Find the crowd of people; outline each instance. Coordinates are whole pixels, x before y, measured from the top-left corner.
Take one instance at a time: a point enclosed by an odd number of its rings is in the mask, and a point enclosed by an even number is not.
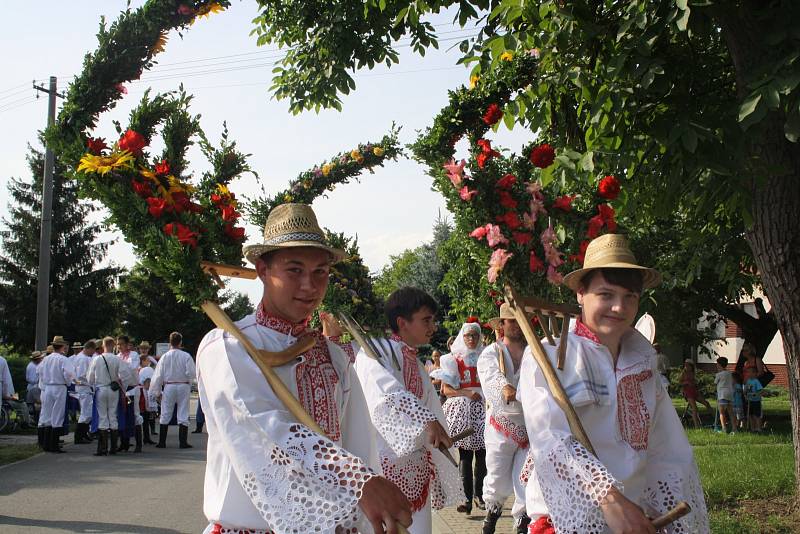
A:
[[[136,348],[127,335],[88,340],[84,343],[76,342],[71,345],[61,336],[55,336],[45,351],[33,351],[25,375],[27,384],[24,403],[17,398],[7,364],[1,357],[0,362],[3,390],[3,398],[37,425],[39,447],[45,452],[63,453],[61,437],[69,434],[71,420],[74,424],[74,444],[96,443],[96,457],[130,451],[133,439],[133,452],[140,453],[144,444],[164,448],[173,413],[177,413],[180,448],[192,448],[188,441],[190,385],[195,381],[195,364],[191,356],[181,349],[183,340],[180,333],[174,332],[169,336],[170,350],[159,356],[149,354],[152,346],[144,340]],[[198,419],[197,432],[203,430]]]

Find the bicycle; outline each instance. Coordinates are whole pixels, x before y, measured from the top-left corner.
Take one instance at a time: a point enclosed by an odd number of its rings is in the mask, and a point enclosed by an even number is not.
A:
[[[19,429],[23,429],[29,427],[31,423],[30,413],[27,404],[20,402],[15,402],[12,406],[11,402],[4,400],[0,409],[0,432],[6,431],[13,432]],[[24,407],[25,412],[22,411]]]

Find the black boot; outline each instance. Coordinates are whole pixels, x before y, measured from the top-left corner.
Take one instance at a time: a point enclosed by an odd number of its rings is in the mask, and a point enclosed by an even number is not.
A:
[[[127,433],[127,430],[125,434],[126,435],[120,435],[120,445],[118,449],[118,452],[127,452],[130,448],[130,437]]]
[[[524,514],[518,518],[515,523],[515,532],[518,534],[528,534],[528,527],[531,521],[530,517]]]
[[[57,453],[62,453],[67,452],[61,449],[59,440],[60,434],[60,428],[54,428],[50,427],[50,452]]]
[[[119,434],[118,430],[110,430],[109,449],[108,454],[113,455],[117,454],[117,442]]]
[[[482,534],[494,534],[495,532],[497,522],[501,516],[502,512],[502,507],[498,505],[494,504],[494,505],[487,507],[487,512],[483,522]]]
[[[49,446],[46,440],[47,431],[47,427],[39,426],[41,427],[37,427],[38,441],[38,445],[42,451],[48,451]]]
[[[143,443],[150,445],[154,445],[157,443],[151,440],[151,431],[150,427],[152,422],[149,418],[149,415],[147,415],[143,425],[142,424],[143,436]]]
[[[134,453],[141,453],[142,451],[143,434],[142,425],[135,425],[135,444]]]
[[[188,442],[188,425],[179,425],[179,448],[183,449],[192,448],[192,446]]]
[[[88,435],[89,427],[89,423],[77,423],[76,430],[74,436],[74,440],[75,444],[88,444],[92,442]]]
[[[203,428],[204,424],[202,423],[197,423],[196,425],[196,429],[191,433],[196,434],[198,434],[203,432]]]
[[[159,431],[159,441],[155,448],[166,448],[166,441],[168,429],[168,425],[161,424]]]
[[[104,456],[108,454],[108,444],[106,431],[102,430],[98,430],[97,449],[96,453],[93,454],[96,456]]]

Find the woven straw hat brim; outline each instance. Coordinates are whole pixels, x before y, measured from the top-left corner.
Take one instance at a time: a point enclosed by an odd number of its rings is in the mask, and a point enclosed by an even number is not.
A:
[[[495,317],[489,320],[488,323],[492,328],[496,330],[500,323],[503,319],[516,319],[515,315],[508,304],[504,303],[500,307],[500,313],[498,317]]]
[[[243,253],[247,261],[255,265],[259,257],[268,252],[278,250],[291,248],[310,247],[317,248],[329,252],[334,258],[334,264],[347,257],[347,253],[343,250],[312,241],[288,241],[277,245],[256,244],[243,247]]]
[[[624,262],[611,262],[587,268],[578,269],[567,274],[563,279],[563,283],[572,290],[577,292],[579,288],[581,279],[590,271],[603,268],[635,269],[643,271],[643,289],[647,289],[655,287],[661,283],[662,277],[660,273],[654,269]]]

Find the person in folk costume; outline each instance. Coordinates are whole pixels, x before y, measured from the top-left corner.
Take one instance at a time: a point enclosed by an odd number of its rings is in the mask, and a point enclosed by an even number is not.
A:
[[[146,361],[148,366],[149,365],[154,368],[157,363],[157,359],[149,354],[151,347],[148,341],[142,340],[138,346],[138,350],[140,361],[140,369],[143,369],[145,365],[141,363],[142,360]]]
[[[73,382],[75,375],[73,366],[65,354],[69,345],[61,336],[55,336],[51,344],[53,350],[51,354],[47,355],[37,369],[39,380],[39,386],[42,391],[42,406],[38,426],[38,435],[40,447],[45,451],[60,453],[65,451],[61,450],[59,442],[65,409],[67,393],[67,387]]]
[[[484,397],[477,368],[478,359],[483,350],[481,326],[476,322],[464,323],[451,347],[452,352],[441,358],[442,393],[448,398],[443,405],[446,416],[450,435],[455,435],[469,428],[475,430],[472,435],[458,441],[454,445],[459,449],[461,473],[466,500],[457,507],[459,512],[470,514],[472,510],[473,499],[479,508],[484,508],[483,493],[483,481],[486,474],[484,435],[485,419]]]
[[[676,533],[708,533],[709,524],[702,490],[691,447],[666,389],[657,372],[655,349],[633,326],[643,289],[656,287],[662,278],[658,272],[638,265],[623,235],[607,234],[593,240],[587,248],[583,267],[566,275],[563,283],[575,292],[583,311],[570,328],[563,371],[556,371],[598,456],[593,456],[571,435],[565,414],[557,405],[539,367],[527,348],[523,361],[518,396],[522,403],[529,438],[533,465],[526,490],[527,512],[534,521],[530,529],[531,534],[556,533],[656,532],[648,517],[659,517],[681,501],[686,501],[693,510],[665,530]],[[555,367],[557,348],[544,343],[547,354]]]
[[[31,413],[38,426],[38,418],[41,407],[41,390],[39,386],[39,378],[37,370],[45,355],[40,351],[33,351],[30,356],[30,361],[26,367],[25,377],[27,385],[25,401],[29,407]]]
[[[464,501],[458,469],[438,450],[439,444],[452,448],[452,441],[445,430],[446,420],[437,394],[418,357],[417,347],[428,344],[437,327],[435,316],[438,306],[435,300],[420,288],[405,287],[393,292],[385,302],[385,313],[392,332],[391,340],[374,340],[380,352],[380,362],[369,357],[362,348],[356,356],[355,368],[377,433],[375,438],[383,475],[399,487],[411,504],[413,513],[412,534],[429,534],[432,529],[431,509],[441,509]]]
[[[147,356],[150,346],[148,342],[142,341],[139,346],[140,354],[140,367],[138,371],[138,382],[141,389],[140,402],[140,413],[143,419],[142,427],[144,444],[154,445],[157,443],[151,439],[151,434],[154,430],[155,420],[155,416],[157,409],[157,404],[150,392],[150,386],[152,377],[154,373],[154,369],[151,363],[151,358]]]
[[[513,493],[515,497],[512,512],[517,533],[525,534],[530,521],[525,512],[525,487],[519,478],[528,453],[528,439],[521,405],[516,396],[522,358],[527,343],[509,305],[504,302],[500,307],[499,317],[493,319],[489,322],[498,335],[497,341],[484,349],[477,363],[479,376],[487,402],[487,423],[485,429],[486,461],[487,473],[482,490],[487,512],[483,527],[483,534],[493,534],[505,500]]]
[[[111,337],[106,337],[102,339],[103,354],[93,357],[87,375],[87,382],[94,387],[95,393],[94,404],[97,418],[92,424],[98,436],[97,450],[94,456],[103,456],[109,454],[116,454],[119,424],[118,419],[118,409],[120,402],[126,398],[124,394],[128,386],[135,383],[135,376],[129,365],[123,362],[113,352],[115,345],[115,340]]]
[[[296,421],[273,391],[254,362],[236,338],[220,329],[213,330],[202,340],[198,354],[198,390],[205,413],[208,436],[204,502],[204,512],[210,522],[205,534],[317,532],[325,534],[362,532],[397,533],[397,523],[407,526],[411,523],[410,505],[399,489],[372,469],[379,469],[369,413],[358,379],[349,359],[340,347],[307,325],[326,293],[331,265],[346,256],[344,251],[330,247],[310,205],[284,204],[272,209],[265,224],[263,243],[243,247],[246,259],[254,264],[265,291],[255,313],[237,322],[238,329],[260,350],[281,351],[296,343],[300,336],[310,336],[316,342],[310,350],[273,370],[324,431],[322,436]]]
[[[178,332],[172,332],[169,338],[170,350],[163,354],[157,364],[150,383],[150,390],[156,399],[160,399],[161,410],[158,448],[165,448],[169,424],[177,404],[177,420],[179,427],[179,449],[193,448],[188,442],[189,407],[191,386],[196,376],[196,368],[195,363],[190,354],[180,349],[183,339],[182,335]]]
[[[83,344],[80,352],[71,358],[75,371],[76,376],[75,381],[75,390],[78,397],[79,406],[80,410],[74,438],[75,444],[87,444],[92,442],[89,432],[92,419],[93,405],[93,390],[87,379],[88,370],[95,352],[96,346],[94,340],[90,340]]]
[[[132,382],[128,384],[127,388],[118,408],[118,418],[120,445],[117,452],[126,452],[130,450],[130,441],[133,436],[136,444],[134,452],[141,452],[142,432],[141,426],[143,421],[140,411],[141,388],[136,379]],[[117,355],[121,362],[128,365],[133,376],[138,376],[140,361],[140,354],[131,348],[130,338],[126,335],[119,335],[116,339],[116,345]]]

